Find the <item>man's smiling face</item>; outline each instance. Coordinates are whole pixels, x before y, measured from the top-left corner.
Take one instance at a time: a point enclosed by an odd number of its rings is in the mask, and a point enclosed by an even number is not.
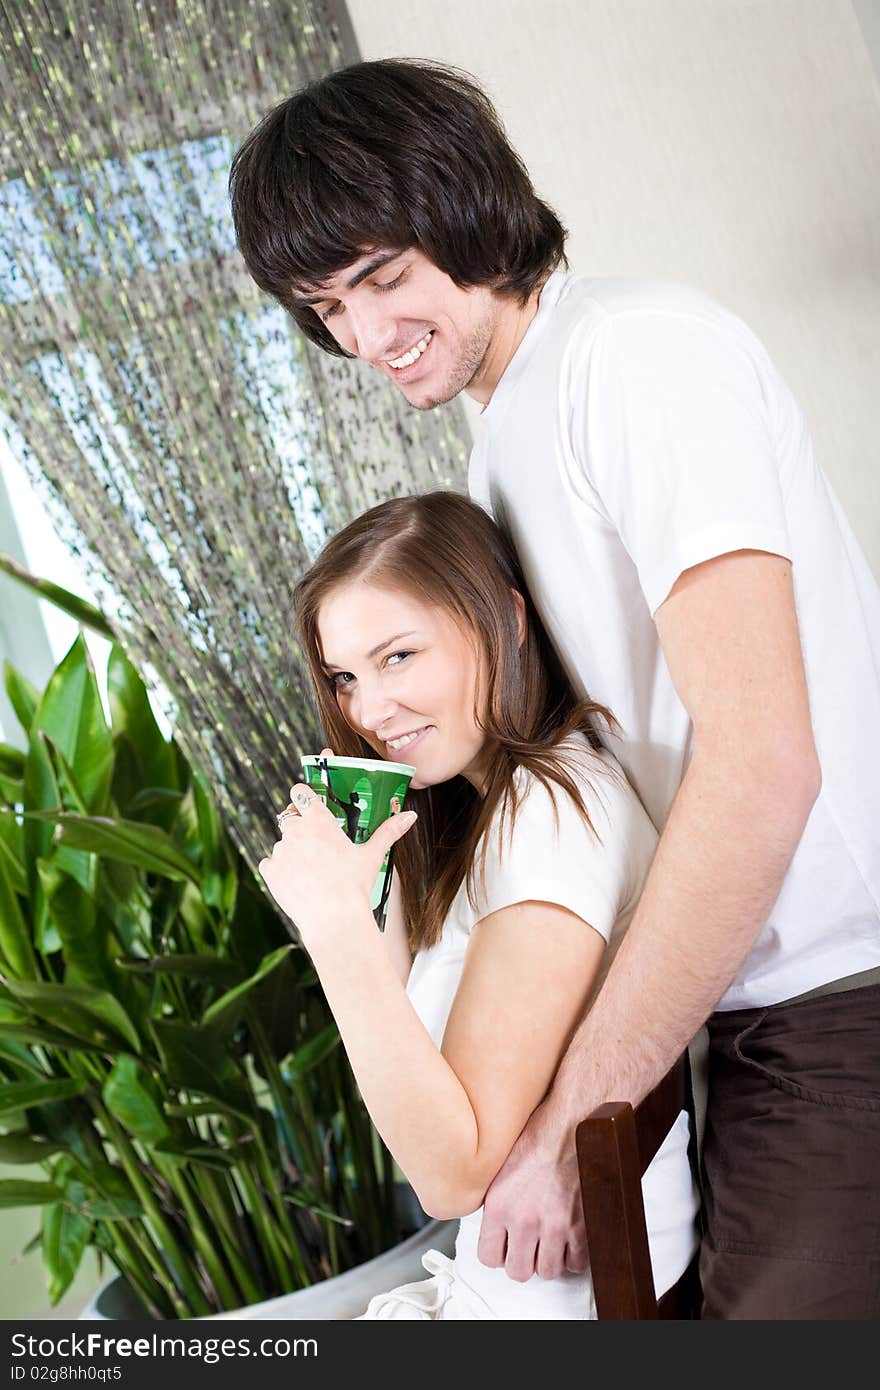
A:
[[[469,387],[476,396],[482,378],[490,368],[491,347],[497,327],[501,301],[488,287],[461,288],[419,250],[411,247],[401,251],[373,249],[320,285],[298,291],[298,303],[309,306],[345,351],[364,360],[394,382],[412,406],[428,410],[449,400]]]

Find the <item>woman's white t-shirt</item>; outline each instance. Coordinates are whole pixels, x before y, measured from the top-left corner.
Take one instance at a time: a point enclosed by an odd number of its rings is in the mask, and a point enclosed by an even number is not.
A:
[[[498,813],[486,831],[488,848],[484,881],[477,875],[475,904],[470,903],[465,884],[457,893],[437,944],[416,954],[406,992],[439,1049],[460,978],[471,932],[479,920],[517,902],[544,901],[568,908],[609,943],[595,989],[603,977],[635,910],[657,841],[657,832],[611,754],[591,752],[584,737],[576,735],[566,745],[568,766],[582,794],[594,829],[589,828],[569,795],[554,783],[552,793],[522,768],[518,774],[521,799],[512,830],[505,826],[503,849],[499,849]],[[482,1266],[476,1254],[483,1208],[461,1219],[452,1271],[452,1295],[463,1316],[492,1316],[504,1319],[582,1319],[596,1317],[588,1276],[567,1275],[550,1281],[535,1276],[523,1284],[510,1279],[503,1270]],[[684,1111],[642,1180],[656,1292],[660,1295],[681,1276],[696,1249],[695,1218],[698,1204],[687,1156],[688,1127]],[[547,952],[553,951],[552,931],[548,931]]]

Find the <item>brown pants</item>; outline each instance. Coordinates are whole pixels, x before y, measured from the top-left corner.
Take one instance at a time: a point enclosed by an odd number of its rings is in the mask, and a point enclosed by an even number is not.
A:
[[[880,984],[861,988],[768,1008],[716,1013],[709,1021],[709,1085],[703,1157],[706,1232],[699,1269],[704,1293],[704,1319],[880,1319]]]

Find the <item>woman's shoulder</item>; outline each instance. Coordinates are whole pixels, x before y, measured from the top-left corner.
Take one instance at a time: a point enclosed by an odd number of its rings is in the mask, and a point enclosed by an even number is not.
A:
[[[594,748],[583,733],[575,732],[561,740],[554,750],[556,764],[568,777],[577,790],[595,832],[601,837],[601,826],[640,832],[640,836],[656,841],[656,833],[636,792],[614,754],[604,747]],[[582,814],[563,785],[554,779],[540,776],[525,766],[518,768],[516,778],[518,806],[530,818],[543,815],[553,805],[557,813],[583,821]]]
[[[516,796],[497,809],[487,832],[477,880],[476,918],[517,902],[541,900],[566,906],[608,940],[619,914],[628,908],[640,890],[655,850],[656,832],[613,755],[604,750],[592,748],[584,735],[572,735],[554,749],[555,772],[564,771],[569,786],[549,775],[547,762],[516,771]]]

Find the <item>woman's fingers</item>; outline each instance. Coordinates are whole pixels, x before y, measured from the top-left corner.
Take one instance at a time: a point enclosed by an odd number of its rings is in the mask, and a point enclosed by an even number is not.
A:
[[[305,783],[298,783],[292,787],[290,793],[292,806],[301,816],[317,805],[323,806],[323,800]]]

